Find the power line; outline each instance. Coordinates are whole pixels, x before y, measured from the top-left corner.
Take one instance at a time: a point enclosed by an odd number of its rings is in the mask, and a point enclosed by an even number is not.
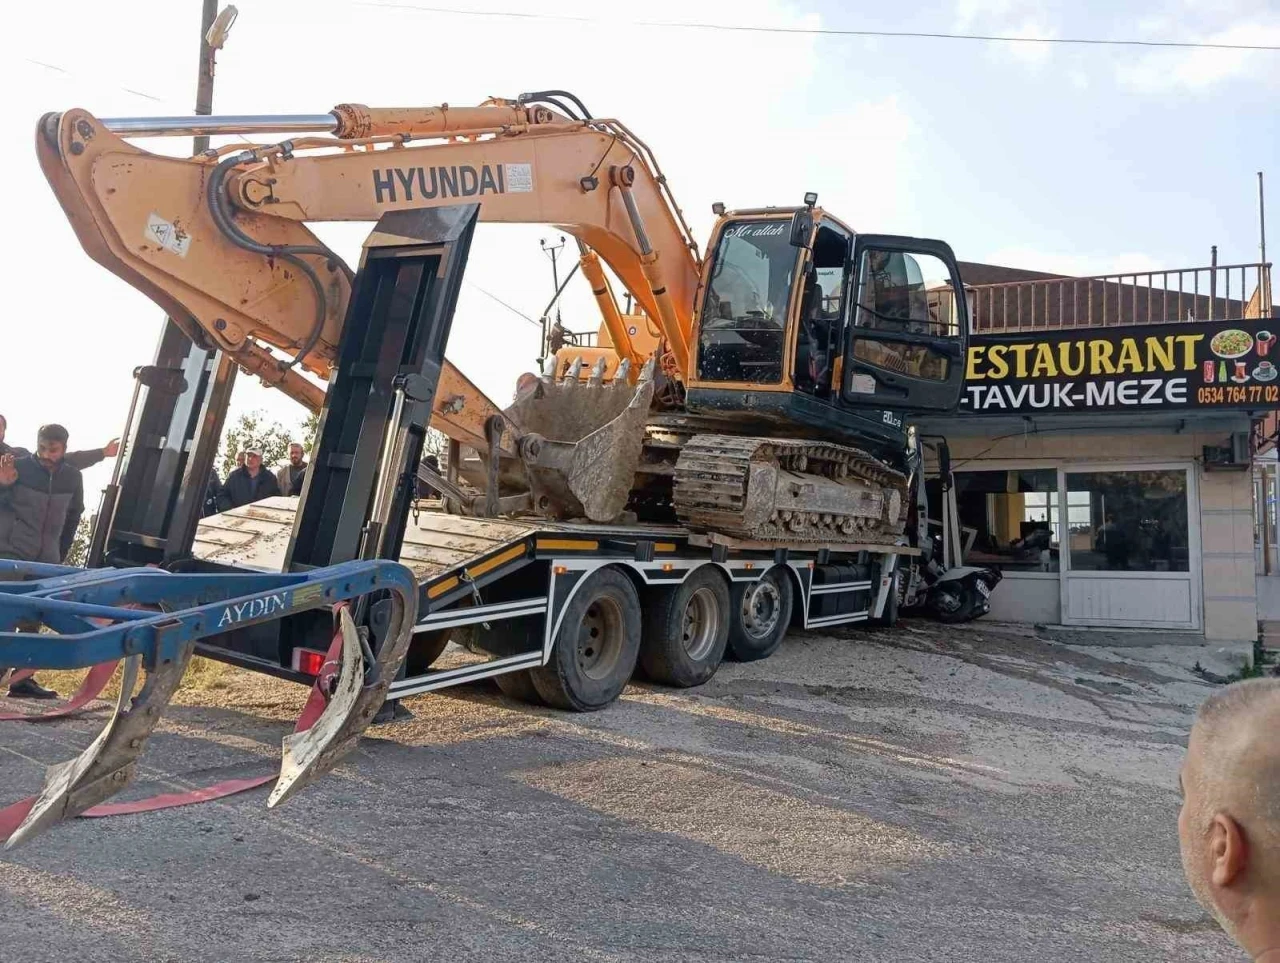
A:
[[[462,16],[568,22],[592,24],[747,33],[843,37],[866,37],[900,39],[927,39],[1006,43],[1114,46],[1280,52],[1280,45],[1222,43],[1203,41],[1173,41],[1068,37],[1031,37],[964,33],[772,26],[723,24],[700,22],[661,21],[636,20],[624,21],[574,15],[490,10],[464,10],[397,2],[375,2],[371,0],[353,0],[355,5],[388,9],[399,9],[430,13]]]
[[[489,291],[474,282],[467,281],[468,285],[474,288],[511,312],[517,315],[530,324],[541,328],[540,323],[526,315]]]
[[[57,65],[27,57],[22,57],[25,62],[47,70],[83,80],[88,80],[88,78]],[[117,87],[124,92],[158,103],[167,103],[168,101],[164,98],[131,88],[122,86]]]

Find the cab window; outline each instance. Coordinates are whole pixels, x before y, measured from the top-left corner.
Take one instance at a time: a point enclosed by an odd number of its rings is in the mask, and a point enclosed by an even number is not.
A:
[[[812,266],[806,277],[801,300],[793,380],[798,390],[820,397],[827,397],[831,394],[833,368],[840,349],[844,295],[848,286],[846,272],[849,260],[851,237],[836,225],[824,223],[818,229],[814,242]]]
[[[936,338],[956,338],[959,334],[957,313],[951,309],[951,272],[947,264],[936,255],[869,248],[862,251],[853,323],[855,328],[904,335],[918,335]],[[951,376],[950,358],[927,345],[855,336],[852,353],[854,358],[875,366],[925,380],[946,381]]]
[[[723,230],[715,252],[699,331],[698,378],[710,381],[766,383],[780,383],[787,312],[798,254],[789,242],[789,218],[729,222]]]

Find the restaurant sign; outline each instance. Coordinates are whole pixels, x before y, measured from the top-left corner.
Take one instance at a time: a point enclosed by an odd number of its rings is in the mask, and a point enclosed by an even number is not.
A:
[[[1046,331],[1037,334],[977,335],[970,338],[965,384],[960,405],[961,412],[985,415],[1029,413],[1280,407],[1280,353],[1273,319]]]

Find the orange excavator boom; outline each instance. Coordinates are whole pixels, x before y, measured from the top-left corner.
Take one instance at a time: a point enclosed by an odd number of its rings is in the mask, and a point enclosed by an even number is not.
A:
[[[495,99],[476,107],[377,109],[347,103],[323,115],[99,120],[81,109],[44,117],[37,139],[40,164],[89,255],[158,302],[191,337],[227,351],[245,368],[315,409],[323,391],[296,368],[327,377],[344,321],[352,273],[306,226],[310,221],[374,221],[388,211],[478,201],[482,221],[554,224],[597,252],[661,330],[670,372],[687,372],[699,263],[697,247],[648,148],[617,121],[571,118],[544,106]],[[129,136],[327,131],[329,132],[246,149],[226,148],[190,159],[152,154],[126,141]],[[267,346],[293,356],[283,363]]]

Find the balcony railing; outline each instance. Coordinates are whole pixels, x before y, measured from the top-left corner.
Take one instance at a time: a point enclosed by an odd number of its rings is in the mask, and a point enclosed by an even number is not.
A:
[[[1253,263],[1081,277],[1044,278],[969,287],[974,332],[1019,331],[1042,329],[1272,317],[1270,263]]]

